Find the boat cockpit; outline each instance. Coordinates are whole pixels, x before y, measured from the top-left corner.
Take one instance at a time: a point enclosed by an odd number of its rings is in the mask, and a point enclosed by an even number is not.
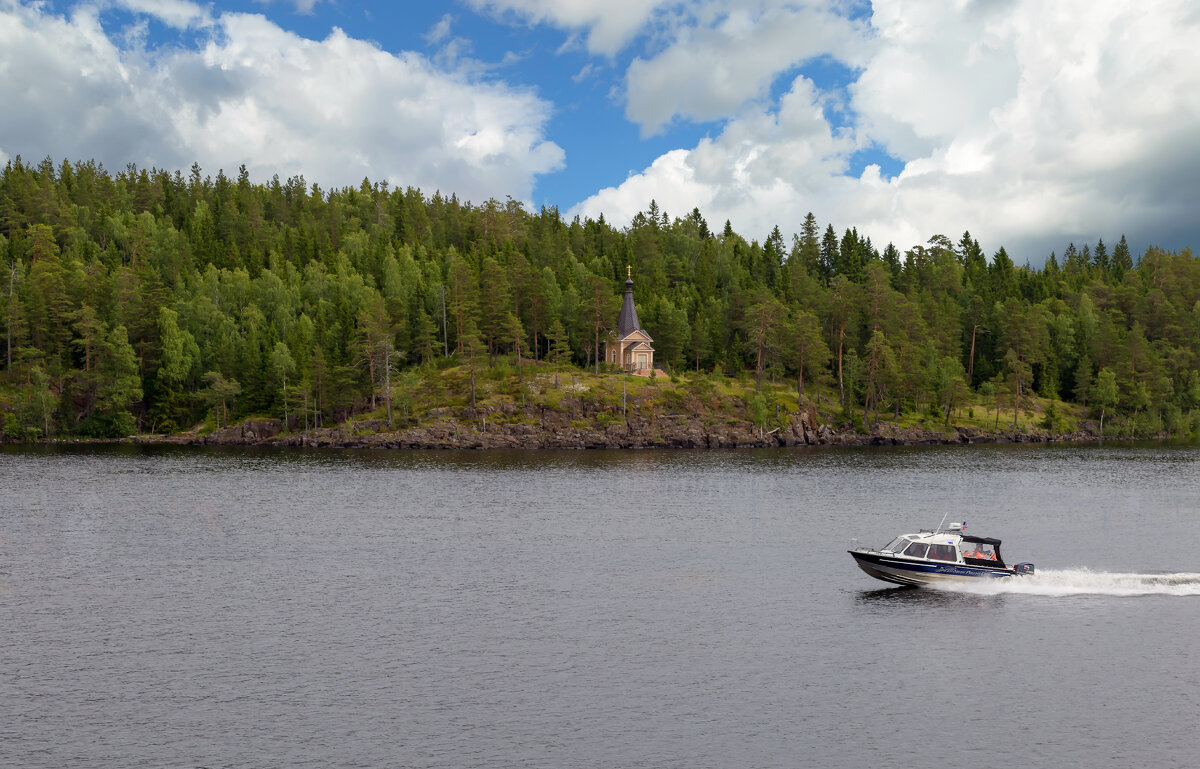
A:
[[[974,566],[1006,568],[1000,554],[1000,540],[963,534],[959,524],[952,524],[949,531],[935,531],[924,530],[917,534],[902,535],[883,548],[881,552],[916,558],[952,563],[962,563]]]

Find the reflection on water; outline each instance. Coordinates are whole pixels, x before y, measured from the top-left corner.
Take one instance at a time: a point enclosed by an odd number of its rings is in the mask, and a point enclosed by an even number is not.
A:
[[[909,607],[930,608],[957,608],[965,606],[996,606],[994,594],[973,593],[969,591],[950,591],[923,587],[898,586],[891,588],[858,592],[857,600],[867,606],[901,609]]]
[[[0,692],[0,762],[22,767],[206,765],[477,767],[509,766],[822,767],[935,764],[1107,767],[1191,765],[1198,670],[1190,649],[1200,623],[1188,597],[1200,594],[1200,566],[1187,537],[1161,535],[1190,530],[1200,493],[1195,446],[1140,445],[729,451],[399,452],[121,446],[0,448]],[[886,587],[863,574],[845,551],[852,538],[880,546],[902,532],[935,525],[948,512],[980,535],[1001,537],[1009,559],[1037,562],[1038,575],[952,590]],[[990,697],[945,696],[946,678],[987,681]],[[1112,688],[1114,665],[1122,666],[1122,687]]]

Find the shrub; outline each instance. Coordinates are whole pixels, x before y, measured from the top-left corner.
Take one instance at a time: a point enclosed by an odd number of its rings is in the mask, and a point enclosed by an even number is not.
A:
[[[1135,416],[1133,420],[1132,433],[1135,437],[1148,438],[1163,432],[1164,428],[1163,421],[1156,412],[1150,411],[1143,411]]]
[[[1190,426],[1182,411],[1177,405],[1171,404],[1164,409],[1163,416],[1163,422],[1166,430],[1170,435],[1175,436],[1186,437],[1190,431]]]
[[[1043,428],[1052,432],[1058,432],[1060,419],[1055,401],[1051,400],[1046,406],[1043,413],[1043,418],[1041,425]]]
[[[120,438],[128,436],[135,432],[136,426],[133,416],[128,412],[122,411],[108,417],[101,416],[93,414],[83,421],[80,427],[80,433],[88,437],[103,438]]]
[[[682,409],[686,396],[685,392],[676,387],[671,387],[662,392],[664,403],[669,407],[673,409]]]
[[[563,394],[562,390],[554,389],[550,389],[543,392],[540,397],[540,403],[546,407],[555,410],[561,410],[562,406]]]

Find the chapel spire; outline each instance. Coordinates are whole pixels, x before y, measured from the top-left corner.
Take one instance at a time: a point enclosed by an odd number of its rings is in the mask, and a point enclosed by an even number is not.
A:
[[[624,337],[633,331],[641,329],[633,298],[633,281],[631,275],[631,266],[627,266],[627,277],[623,302],[618,321],[618,337]]]

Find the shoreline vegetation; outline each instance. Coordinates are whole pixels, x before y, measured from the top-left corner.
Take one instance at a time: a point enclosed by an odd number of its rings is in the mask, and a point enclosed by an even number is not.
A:
[[[805,445],[1200,437],[1200,262],[1189,249],[1132,252],[1126,240],[1065,245],[1061,255],[990,253],[966,231],[957,241],[937,233],[921,244],[876,246],[866,234],[819,225],[815,215],[745,238],[728,221],[713,230],[698,209],[673,217],[653,202],[621,229],[600,218],[565,220],[554,206],[530,212],[518,200],[471,202],[377,182],[327,191],[298,177],[253,184],[243,166],[235,176],[128,167],[114,174],[93,161],[28,164],[18,156],[0,169],[0,441],[25,443],[85,439],[298,445],[597,447]],[[622,374],[604,363],[627,278],[642,328],[653,339],[655,377]]]
[[[388,425],[385,407],[328,427],[306,427],[292,417],[286,430],[282,418],[251,417],[219,429],[211,422],[172,435],[139,434],[123,440],[141,444],[409,449],[548,449],[751,448],[817,446],[960,445],[985,443],[1099,441],[1098,423],[1078,418],[1082,410],[1066,408],[1058,412],[1047,400],[1015,415],[977,403],[952,410],[949,419],[939,410],[897,421],[885,419],[864,426],[859,419],[837,420],[841,412],[827,394],[800,397],[787,385],[766,383],[758,389],[753,383],[703,375],[645,378],[611,372],[597,375],[577,370],[550,372],[534,366],[520,381],[512,371],[477,381],[477,401],[474,408],[461,395],[453,406],[426,408],[420,418],[406,416],[414,401],[393,409],[392,425]],[[423,381],[416,390],[414,400],[422,407],[431,390],[444,395],[469,375],[459,368],[430,372],[439,382]]]

